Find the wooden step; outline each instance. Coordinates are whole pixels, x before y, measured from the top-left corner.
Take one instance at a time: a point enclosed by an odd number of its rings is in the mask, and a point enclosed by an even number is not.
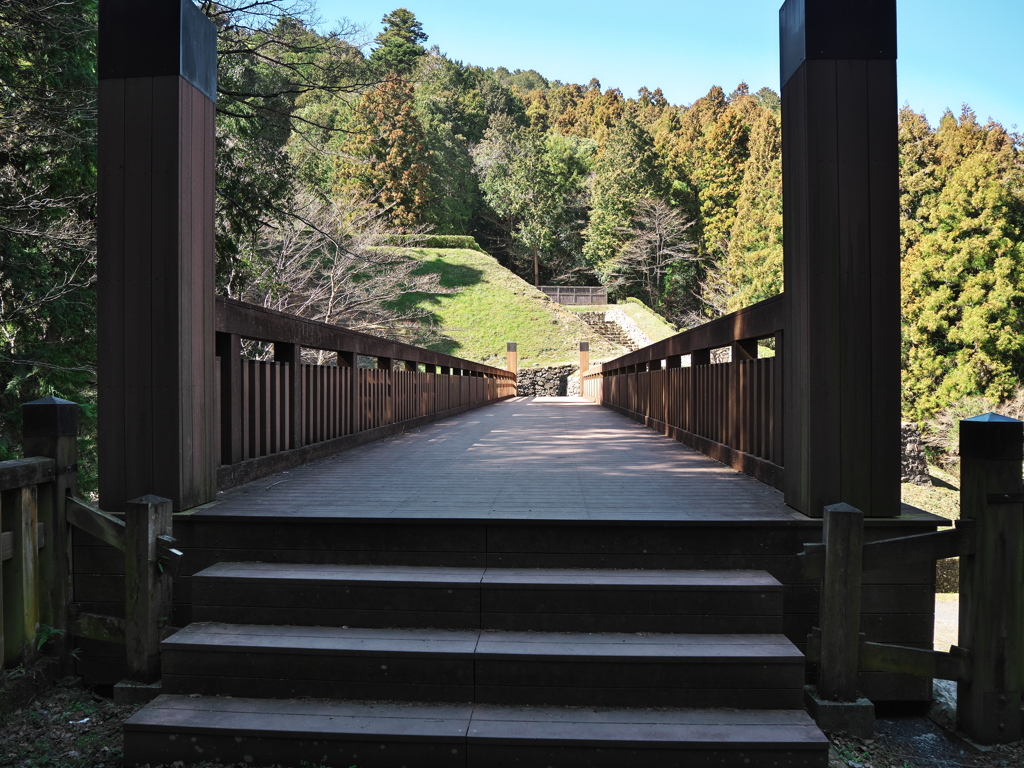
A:
[[[770,708],[798,709],[802,706],[804,656],[782,635],[655,634],[601,633],[587,634],[417,629],[365,629],[208,623],[190,625],[162,643],[164,690],[168,692],[272,697],[379,698],[426,701],[569,705]]]
[[[792,766],[826,768],[829,743],[803,711],[677,710],[507,707],[488,705],[431,705],[385,702],[271,700],[163,695],[134,715],[125,725],[125,765],[170,764],[175,760],[264,765],[270,763],[394,768],[420,766],[490,768],[557,765],[561,768],[723,768],[759,766]]]
[[[763,634],[782,633],[782,585],[764,571],[656,571],[555,569],[444,568],[407,566],[219,563],[196,574],[192,580],[193,621],[364,627],[416,627],[596,632],[617,631],[672,633],[733,632]]]

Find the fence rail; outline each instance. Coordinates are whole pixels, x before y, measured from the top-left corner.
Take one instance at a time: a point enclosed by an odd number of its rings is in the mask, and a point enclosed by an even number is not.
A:
[[[540,290],[554,302],[566,305],[600,305],[607,304],[607,289],[603,287],[575,286],[540,286]]]
[[[216,302],[218,438],[218,486],[223,489],[446,416],[516,395],[515,373],[406,344],[390,341],[221,297]],[[247,360],[241,352],[243,339],[272,344],[274,361]],[[303,348],[328,353],[328,364],[302,363]]]
[[[819,665],[817,684],[810,701],[811,711],[825,730],[838,730],[837,721],[825,724],[831,702],[844,702],[847,710],[841,717],[846,731],[856,709],[859,672],[889,672],[957,681],[956,726],[968,738],[985,745],[1019,740],[1024,733],[1021,705],[1024,682],[1024,485],[1020,467],[1024,456],[1024,423],[991,414],[960,421],[961,491],[960,516],[955,529],[864,543],[864,512],[844,503],[825,507],[823,543],[806,545],[800,558],[805,579],[822,578],[820,625],[808,639],[808,660]],[[866,571],[960,556],[958,643],[947,652],[866,641],[860,634],[862,574]],[[873,714],[863,711],[863,733],[871,733]]]
[[[611,408],[776,487],[782,488],[784,462],[782,444],[782,350],[785,300],[782,294],[598,366],[582,374],[582,396]],[[759,340],[774,339],[775,356],[758,358]],[[730,362],[714,363],[716,357],[727,357]],[[725,348],[729,354],[713,354]]]

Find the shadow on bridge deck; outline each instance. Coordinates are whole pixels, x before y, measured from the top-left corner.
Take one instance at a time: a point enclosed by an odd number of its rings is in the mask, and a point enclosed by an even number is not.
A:
[[[492,405],[222,493],[216,502],[192,512],[197,517],[442,518],[468,520],[611,520],[684,522],[793,523],[808,519],[785,505],[780,492],[719,463],[694,450],[581,398],[523,397]]]

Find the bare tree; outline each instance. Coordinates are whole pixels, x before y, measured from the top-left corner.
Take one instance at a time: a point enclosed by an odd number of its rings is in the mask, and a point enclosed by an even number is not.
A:
[[[244,252],[245,268],[229,276],[227,295],[269,308],[408,343],[425,344],[440,337],[440,331],[430,323],[430,313],[410,298],[411,294],[443,294],[452,292],[440,285],[438,274],[420,272],[423,263],[411,257],[407,250],[423,237],[422,233],[396,234],[387,223],[387,213],[370,202],[355,197],[327,200],[302,191],[296,195],[295,216],[277,225],[264,225]]]
[[[638,200],[629,226],[618,229],[625,241],[612,263],[607,287],[639,292],[650,307],[662,307],[668,280],[674,269],[687,262],[693,262],[697,259],[688,231],[693,224],[661,199],[648,197]]]

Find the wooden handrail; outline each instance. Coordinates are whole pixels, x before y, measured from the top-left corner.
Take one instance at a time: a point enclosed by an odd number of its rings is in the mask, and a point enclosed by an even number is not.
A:
[[[400,360],[455,369],[498,378],[515,378],[509,371],[399,342],[395,342],[333,325],[296,316],[224,297],[216,297],[216,331],[263,342],[293,344],[307,348],[350,353],[366,357]]]
[[[662,360],[677,356],[691,355],[696,352],[730,346],[733,342],[748,341],[774,337],[783,330],[785,323],[785,293],[775,296],[622,356],[590,369],[587,373],[610,373],[655,360]]]
[[[779,489],[784,484],[782,419],[783,385],[783,340],[786,306],[784,293],[580,373],[583,396],[633,419]],[[775,338],[775,357],[758,359],[758,340]],[[730,347],[730,363],[712,364],[711,350]],[[682,365],[686,356],[690,357],[688,366]]]
[[[217,485],[224,489],[331,455],[338,451],[517,394],[515,372],[221,297],[216,302],[216,350],[219,364],[215,383],[220,466],[217,470]],[[248,360],[241,355],[243,338],[273,344],[273,361]],[[317,365],[301,362],[303,347],[336,354],[335,364]],[[364,368],[360,358],[376,359],[376,369]]]

